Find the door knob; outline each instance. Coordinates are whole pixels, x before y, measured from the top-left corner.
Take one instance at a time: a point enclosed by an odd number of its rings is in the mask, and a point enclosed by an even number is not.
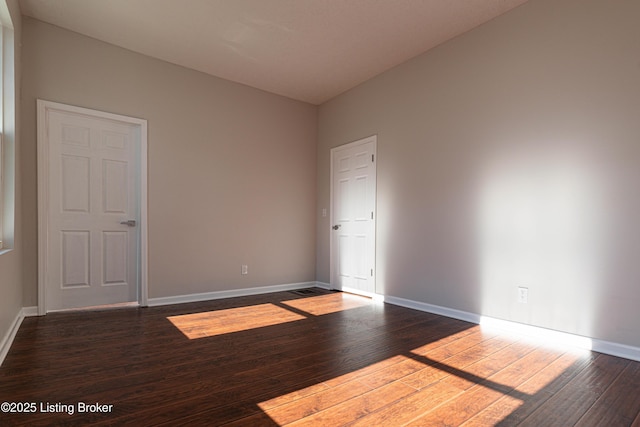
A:
[[[341,225],[339,224],[338,225],[334,225],[332,228],[334,229],[332,230],[337,230],[339,229]]]
[[[135,227],[136,225],[136,220],[128,220],[124,221],[121,221],[120,224],[129,226],[130,227]]]

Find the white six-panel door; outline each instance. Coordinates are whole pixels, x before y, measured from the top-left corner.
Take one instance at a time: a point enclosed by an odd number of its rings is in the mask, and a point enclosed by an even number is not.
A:
[[[46,194],[46,218],[42,218],[46,235],[41,237],[46,259],[43,273],[46,311],[139,301],[140,270],[139,266],[140,218],[139,190],[141,186],[139,168],[140,124],[92,115],[90,110],[55,108],[41,109],[46,116],[40,122],[47,128],[41,134],[45,140],[39,141],[45,158],[40,159],[44,164],[39,173],[47,173],[41,185]]]
[[[376,184],[376,135],[349,144],[332,149],[331,222],[331,281],[334,288],[367,295],[375,294],[375,228]]]

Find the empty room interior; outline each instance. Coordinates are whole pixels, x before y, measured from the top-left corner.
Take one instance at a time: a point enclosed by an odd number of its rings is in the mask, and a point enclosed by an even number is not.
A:
[[[640,426],[640,0],[481,0],[477,1],[215,0],[4,0],[0,1],[2,94],[0,178],[0,425],[364,425]]]

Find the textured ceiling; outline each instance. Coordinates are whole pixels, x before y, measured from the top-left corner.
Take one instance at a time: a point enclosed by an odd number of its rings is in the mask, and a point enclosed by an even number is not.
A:
[[[20,0],[23,14],[127,49],[226,79],[310,103],[319,104],[414,56],[475,27],[528,0]]]

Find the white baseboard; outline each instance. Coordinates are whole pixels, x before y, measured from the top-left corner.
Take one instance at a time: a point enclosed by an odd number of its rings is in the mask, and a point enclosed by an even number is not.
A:
[[[9,329],[5,335],[0,343],[0,365],[1,365],[9,351],[14,339],[17,332],[24,317],[22,310],[20,310],[16,316]]]
[[[333,289],[331,285],[328,283],[316,281],[317,282],[313,282],[315,287],[321,288],[327,290],[331,290]]]
[[[592,350],[595,351],[640,362],[640,348],[596,339],[592,339]]]
[[[305,282],[280,285],[274,285],[232,290],[218,291],[203,293],[183,295],[167,297],[151,298],[148,299],[148,306],[156,306],[194,302],[236,297],[284,291],[301,289],[318,286],[317,282],[313,281],[311,282]]]
[[[488,324],[492,327],[533,337],[542,338],[547,341],[560,343],[636,361],[640,361],[640,348],[612,342],[577,335],[530,325],[504,320],[492,318],[473,313],[448,308],[401,298],[389,296],[384,296],[384,301],[391,304],[444,316],[477,324]]]
[[[18,331],[21,324],[24,318],[37,315],[37,307],[25,307],[20,310],[16,316],[9,329],[5,335],[0,343],[0,366],[4,361],[5,357],[6,357]]]
[[[477,324],[479,324],[481,319],[480,315],[430,304],[425,303],[392,296],[384,296],[384,301],[391,304],[422,311],[453,318]]]
[[[24,317],[32,317],[37,316],[39,315],[37,306],[33,306],[29,307],[23,307],[22,310]]]

